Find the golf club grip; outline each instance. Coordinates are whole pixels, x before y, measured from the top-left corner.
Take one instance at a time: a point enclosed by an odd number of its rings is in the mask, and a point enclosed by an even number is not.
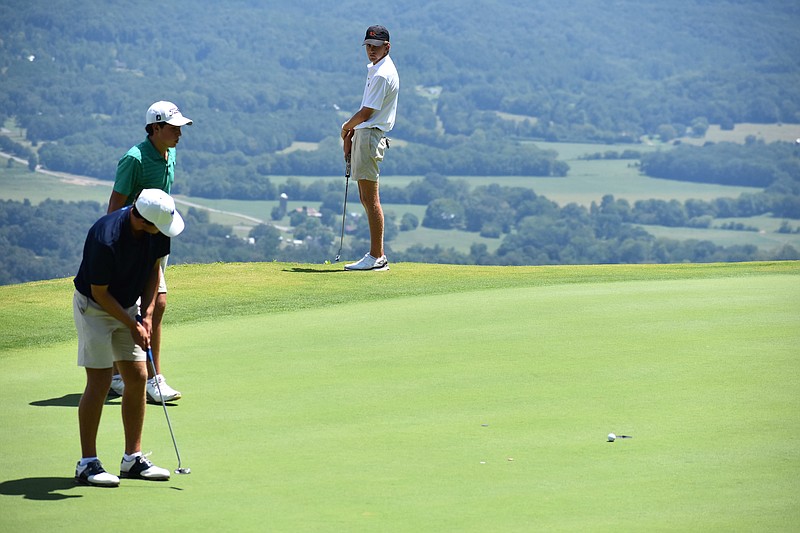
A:
[[[345,155],[346,168],[345,173],[345,177],[348,178],[351,176],[351,158],[349,153],[346,157]]]
[[[155,372],[155,369],[154,362],[151,348],[148,348],[145,350],[148,356],[149,361],[153,364],[153,368]],[[143,318],[141,315],[137,314],[136,316],[136,320],[139,324],[143,324]]]

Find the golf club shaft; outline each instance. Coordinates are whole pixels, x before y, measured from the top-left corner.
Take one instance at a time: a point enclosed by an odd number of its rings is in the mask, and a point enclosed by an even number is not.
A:
[[[337,254],[335,258],[335,262],[339,261],[343,245],[343,239],[345,227],[346,211],[347,198],[348,194],[349,186],[349,180],[351,172],[351,163],[350,154],[345,155],[346,167],[345,175],[346,179],[346,186],[344,200],[342,219],[340,242],[340,247]]]
[[[155,365],[151,347],[146,348],[147,357],[152,369],[153,374],[159,396],[164,412],[175,451],[178,461],[178,470],[182,470],[182,465],[181,458],[173,431],[163,395],[161,393],[160,384],[158,378],[158,373]],[[137,315],[136,318],[139,323],[143,323],[142,315]]]
[[[161,393],[160,386],[151,348],[147,348],[147,356],[152,368],[157,388],[166,419],[171,437],[178,461],[178,470],[182,470],[181,462],[181,458],[173,431],[163,395]]]

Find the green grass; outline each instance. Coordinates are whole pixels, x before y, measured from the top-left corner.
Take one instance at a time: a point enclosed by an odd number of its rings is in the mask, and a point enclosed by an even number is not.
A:
[[[169,267],[170,299],[165,332],[165,365],[170,382],[185,395],[169,412],[184,462],[194,473],[163,483],[124,481],[119,490],[74,487],[70,480],[78,449],[75,407],[83,385],[82,371],[76,365],[69,279],[0,287],[0,428],[0,523],[5,531],[84,531],[91,516],[122,531],[140,529],[145,521],[183,531],[777,531],[792,531],[800,519],[799,423],[800,262],[734,264],[531,267],[465,267],[400,263],[379,275],[344,273],[339,267],[289,264],[219,264]],[[176,462],[161,406],[148,406],[143,445],[157,463],[174,469]],[[102,460],[113,470],[122,446],[118,399],[107,404],[98,441]],[[605,443],[610,431],[634,435],[634,439]]]

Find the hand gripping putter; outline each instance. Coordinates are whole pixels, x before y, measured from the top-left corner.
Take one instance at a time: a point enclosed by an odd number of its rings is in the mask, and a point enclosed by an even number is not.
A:
[[[175,471],[176,474],[191,474],[191,469],[187,467],[182,467],[181,458],[175,438],[166,406],[165,401],[161,393],[159,381],[157,378],[158,373],[157,373],[152,353],[152,349],[149,346],[146,351],[148,360],[150,363],[155,379],[156,385],[164,412],[178,461],[178,467]],[[137,314],[137,321],[142,324],[142,317]]]

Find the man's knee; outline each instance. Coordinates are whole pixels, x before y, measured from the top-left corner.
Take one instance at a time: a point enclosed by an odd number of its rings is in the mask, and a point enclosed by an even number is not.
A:
[[[87,368],[86,367],[87,387],[89,389],[95,389],[107,391],[110,386],[112,377],[112,372],[110,368],[104,369]]]
[[[118,361],[117,364],[126,387],[137,388],[142,387],[143,389],[148,376],[146,362],[123,361]]]

